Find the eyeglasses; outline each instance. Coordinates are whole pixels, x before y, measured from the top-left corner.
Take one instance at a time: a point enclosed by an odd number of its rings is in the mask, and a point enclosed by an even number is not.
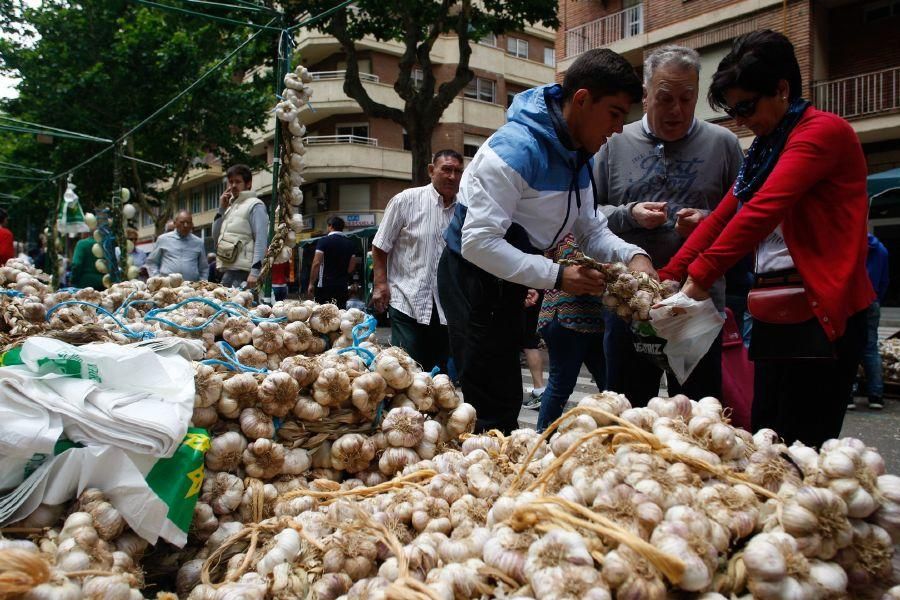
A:
[[[724,112],[732,118],[750,118],[756,111],[758,103],[762,96],[756,96],[756,97],[738,102],[732,107],[725,107]]]

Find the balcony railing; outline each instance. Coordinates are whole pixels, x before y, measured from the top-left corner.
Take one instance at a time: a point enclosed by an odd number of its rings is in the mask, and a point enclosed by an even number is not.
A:
[[[352,135],[331,135],[329,136],[308,136],[302,139],[305,145],[328,144],[354,144],[372,146],[378,147],[378,139]]]
[[[818,108],[847,118],[900,109],[900,67],[894,68],[848,77],[815,83],[813,87],[815,104]]]
[[[337,71],[326,71],[310,72],[313,81],[332,80],[343,80],[346,74],[346,70],[341,70]],[[361,81],[376,83],[379,83],[380,80],[378,76],[372,74],[360,72],[359,77]]]
[[[643,15],[643,4],[638,4],[624,10],[611,14],[566,31],[566,58],[574,57],[588,50],[605,46],[620,40],[641,34],[644,30]]]

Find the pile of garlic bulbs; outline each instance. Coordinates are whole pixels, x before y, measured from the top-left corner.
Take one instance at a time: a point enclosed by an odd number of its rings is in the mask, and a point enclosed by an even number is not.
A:
[[[900,522],[897,518],[900,478],[884,473],[884,462],[875,450],[850,437],[828,442],[820,452],[797,444],[786,448],[769,429],[753,435],[729,425],[717,400],[708,397],[696,402],[682,396],[654,399],[647,408],[632,408],[623,396],[607,392],[585,398],[547,437],[525,428],[505,437],[495,433],[466,436],[461,446],[405,466],[393,479],[380,483],[349,475],[341,482],[315,479],[280,494],[272,516],[253,525],[221,524],[209,533],[205,546],[180,568],[178,593],[199,600],[239,593],[248,599],[313,595],[322,600],[376,598],[445,599],[499,597],[547,599],[606,598],[665,599],[674,593],[707,599],[770,598],[900,597],[900,588],[891,589],[894,543],[900,536]],[[247,543],[256,534],[256,548]]]
[[[352,331],[366,316],[353,310],[296,301],[254,306],[250,294],[205,283],[183,283],[178,277],[121,283],[104,291],[41,292],[6,300],[21,311],[24,303],[38,303],[48,312],[58,301],[77,299],[104,307],[117,321],[82,304],[56,308],[44,326],[60,333],[75,324],[100,329],[121,342],[133,341],[120,328],[199,340],[207,356],[227,363],[234,358],[256,371],[232,372],[220,363],[196,364],[194,425],[209,427],[212,439],[187,546],[130,553],[132,562],[117,554],[132,535],[94,490],[70,506],[43,507],[19,526],[57,527],[30,540],[0,541],[0,580],[11,571],[2,546],[35,544],[50,573],[34,582],[27,598],[135,598],[139,587],[176,593],[179,598],[794,598],[893,597],[895,543],[900,541],[900,478],[887,473],[878,451],[851,437],[827,442],[820,450],[784,444],[768,429],[752,434],[732,426],[717,399],[654,398],[643,409],[610,392],[588,396],[541,435],[529,429],[471,435],[475,410],[462,402],[445,375],[431,376],[398,348],[381,348],[372,337],[354,342]],[[169,572],[172,585],[147,588],[139,574]],[[151,309],[202,297],[152,319]],[[119,585],[118,596],[85,587]]]
[[[900,339],[896,338],[889,338],[879,342],[879,348],[882,361],[882,366],[883,376],[885,380],[895,383],[900,383]]]
[[[32,539],[0,539],[0,570],[3,574],[3,583],[0,587],[0,596],[25,600],[78,600],[82,599],[141,600],[144,583],[141,561],[148,547],[147,543],[128,528],[123,518],[98,489],[86,489],[72,505],[68,515],[60,520],[60,507],[42,507],[27,519],[14,526],[12,530],[33,531]],[[171,600],[173,595],[162,593],[156,597],[160,600]]]
[[[589,257],[583,256],[575,259],[564,259],[558,262],[562,265],[584,266],[600,271],[604,275],[606,287],[603,297],[603,304],[609,310],[614,312],[625,321],[649,321],[649,308],[678,291],[678,283],[673,281],[660,282],[646,273],[630,271],[624,263],[601,263]]]

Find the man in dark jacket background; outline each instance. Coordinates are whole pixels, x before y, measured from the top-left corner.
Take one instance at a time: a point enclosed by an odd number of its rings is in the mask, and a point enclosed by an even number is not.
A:
[[[883,387],[882,362],[879,349],[878,330],[880,319],[880,306],[887,293],[889,281],[889,272],[888,251],[874,234],[868,233],[868,251],[866,265],[868,274],[877,297],[867,310],[867,338],[862,360],[866,381],[866,388],[869,408],[875,410],[883,410]],[[855,409],[857,406],[852,398],[847,409]]]

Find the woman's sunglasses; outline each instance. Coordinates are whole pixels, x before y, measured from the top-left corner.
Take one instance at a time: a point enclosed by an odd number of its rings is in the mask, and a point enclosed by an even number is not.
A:
[[[725,113],[732,118],[749,118],[754,114],[761,96],[756,96],[756,97],[738,102],[732,107],[723,108]]]

